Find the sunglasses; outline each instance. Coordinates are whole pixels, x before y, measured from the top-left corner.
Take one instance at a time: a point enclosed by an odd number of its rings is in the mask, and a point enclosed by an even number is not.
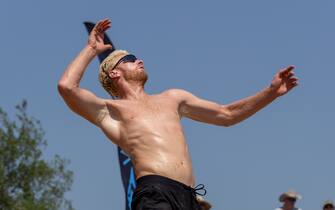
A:
[[[287,200],[292,202],[296,202],[296,199],[294,198],[286,198]]]
[[[135,55],[129,54],[125,56],[120,59],[116,64],[113,69],[115,69],[120,63],[125,62],[135,62],[137,59]]]
[[[324,209],[329,209],[327,208],[332,209],[335,207],[333,205],[329,204],[328,204],[324,206]]]

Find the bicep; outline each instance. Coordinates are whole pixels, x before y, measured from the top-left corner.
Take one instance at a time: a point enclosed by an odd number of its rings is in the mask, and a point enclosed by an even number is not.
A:
[[[70,90],[59,91],[64,100],[71,110],[83,117],[92,123],[96,125],[98,125],[107,113],[107,109],[106,105],[105,100],[99,98],[94,94],[88,90],[77,87]]]
[[[207,123],[218,125],[223,125],[225,126],[229,124],[230,116],[229,112],[225,105],[221,105],[217,103],[199,98],[191,94],[186,92],[185,94],[184,92],[184,99],[181,105],[181,109],[180,110],[183,116],[187,117],[194,120]]]

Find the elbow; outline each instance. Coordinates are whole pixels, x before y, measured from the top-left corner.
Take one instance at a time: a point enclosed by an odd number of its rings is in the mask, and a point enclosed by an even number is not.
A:
[[[236,123],[230,120],[223,120],[219,123],[218,124],[219,126],[228,127],[230,127],[236,124]]]
[[[237,123],[231,116],[226,115],[218,117],[215,123],[213,123],[219,126],[228,127],[235,125]]]
[[[60,80],[57,85],[57,88],[60,95],[66,94],[65,93],[67,89],[68,89],[68,87],[65,82],[64,82]]]
[[[222,126],[226,127],[230,127],[236,124],[231,122],[227,122]]]
[[[227,127],[230,127],[241,122],[242,120],[243,122],[243,119],[238,117],[229,117],[225,118],[223,121],[222,119],[221,126]]]
[[[233,115],[233,114],[226,106],[222,106],[221,111],[220,109],[220,113],[218,117],[219,121],[218,124],[219,126],[228,127],[232,126],[236,124],[236,120]]]
[[[60,95],[62,96],[73,90],[74,86],[72,86],[65,81],[64,80],[60,80],[57,85],[57,88]]]

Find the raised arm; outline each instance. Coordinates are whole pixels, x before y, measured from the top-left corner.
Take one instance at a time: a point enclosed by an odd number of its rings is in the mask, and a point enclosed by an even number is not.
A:
[[[104,116],[106,112],[106,107],[105,100],[99,98],[91,92],[87,90],[80,87],[80,81],[88,65],[96,55],[112,47],[111,45],[105,45],[103,41],[104,32],[109,28],[111,24],[110,20],[106,19],[98,22],[92,31],[90,35],[86,46],[82,50],[79,54],[66,69],[58,83],[58,89],[60,94],[64,100],[71,110],[85,118],[94,124],[98,126]]]
[[[212,102],[197,98],[197,97],[185,91],[178,91],[179,97],[183,99],[180,107],[181,114],[189,118],[202,122],[226,126],[231,126],[244,120],[251,116],[264,107],[269,104],[277,98],[285,94],[295,87],[297,86],[298,79],[294,77],[293,66],[290,66],[279,71],[274,77],[270,86],[265,88],[256,94],[235,102],[226,105],[222,105]]]

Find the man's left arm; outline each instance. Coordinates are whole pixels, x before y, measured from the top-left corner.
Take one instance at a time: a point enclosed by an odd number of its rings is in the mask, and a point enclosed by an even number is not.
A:
[[[230,104],[226,105],[226,107],[230,113],[233,119],[233,125],[244,120],[251,116],[269,104],[277,98],[287,93],[293,88],[298,85],[298,78],[294,77],[293,66],[290,66],[286,68],[279,71],[275,76],[272,81],[270,86],[262,90],[256,94],[238,101],[234,102]]]
[[[272,81],[270,86],[262,90],[256,94],[232,103],[225,105],[220,105],[213,102],[207,101],[196,97],[190,94],[184,94],[185,99],[181,107],[181,113],[185,116],[195,120],[207,123],[226,126],[230,126],[240,122],[246,119],[251,116],[264,107],[269,104],[277,98],[285,94],[298,85],[298,78],[294,77],[293,66],[290,66],[286,68],[279,71],[274,77]]]

